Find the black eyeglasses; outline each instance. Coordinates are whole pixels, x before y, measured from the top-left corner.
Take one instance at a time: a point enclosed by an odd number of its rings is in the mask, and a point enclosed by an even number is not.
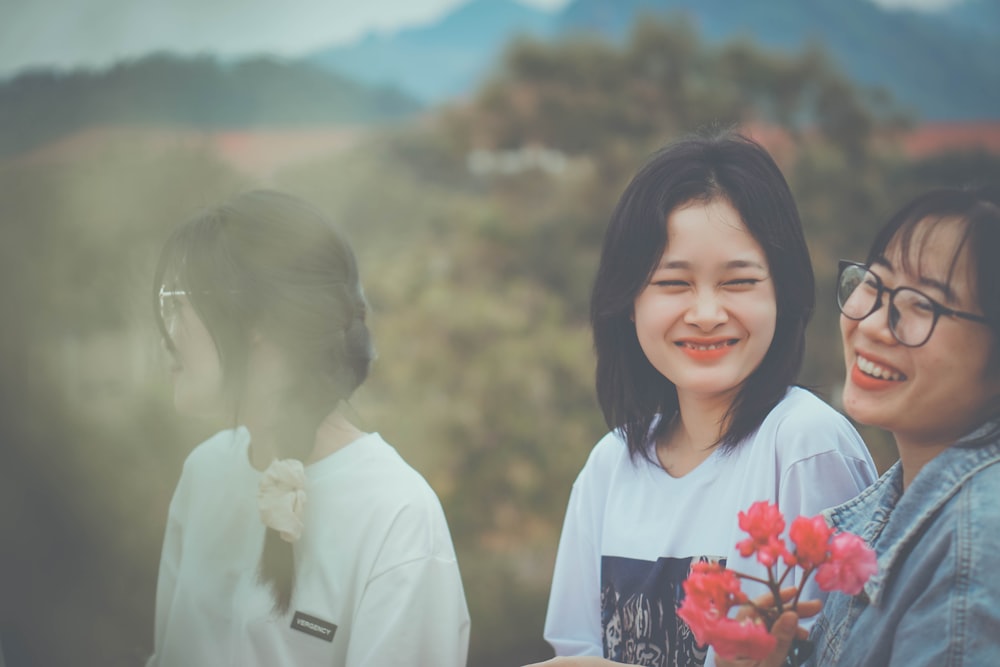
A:
[[[918,347],[928,342],[940,316],[957,317],[989,325],[991,321],[980,315],[955,310],[945,307],[918,290],[909,287],[887,288],[880,278],[863,264],[841,260],[839,264],[839,274],[837,295],[840,312],[849,319],[857,321],[864,319],[881,308],[883,294],[888,294],[889,317],[888,322],[891,333],[900,344],[910,347]]]

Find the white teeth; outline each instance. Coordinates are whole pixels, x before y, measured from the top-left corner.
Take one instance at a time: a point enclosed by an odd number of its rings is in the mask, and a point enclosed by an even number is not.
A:
[[[867,375],[885,380],[896,381],[901,381],[906,379],[905,375],[888,370],[863,357],[857,356],[857,362],[858,368]]]
[[[729,345],[729,342],[724,342],[708,345],[699,345],[691,343],[685,343],[686,346],[692,349],[703,351],[720,349]]]

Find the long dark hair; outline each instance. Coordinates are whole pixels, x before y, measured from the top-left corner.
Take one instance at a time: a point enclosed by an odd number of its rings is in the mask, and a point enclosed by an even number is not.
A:
[[[725,200],[733,206],[766,255],[776,294],[777,320],[774,338],[763,360],[743,384],[728,411],[720,445],[729,450],[757,429],[770,410],[778,403],[799,372],[803,360],[805,331],[814,303],[814,276],[797,209],[784,177],[767,151],[754,141],[732,132],[712,137],[691,137],[680,140],[656,152],[627,185],[608,223],[591,301],[591,316],[597,360],[596,384],[598,399],[609,428],[622,432],[632,456],[651,457],[648,446],[650,431],[659,415],[663,417],[652,435],[656,438],[664,434],[678,408],[676,387],[650,364],[640,346],[631,316],[636,298],[647,284],[667,245],[667,219],[674,210],[691,203]]]
[[[153,282],[154,313],[166,347],[173,345],[159,308],[160,288],[182,289],[213,339],[220,357],[225,391],[233,407],[234,420],[239,418],[239,401],[246,378],[251,331],[258,331],[282,350],[296,379],[283,398],[282,422],[276,425],[280,457],[303,460],[312,451],[319,422],[341,401],[346,400],[366,378],[375,354],[366,321],[367,308],[353,251],[344,236],[318,209],[291,195],[268,190],[254,190],[202,212],[175,231],[162,250]],[[258,578],[273,590],[276,609],[284,613],[289,608],[295,577],[292,545],[282,540],[276,530],[267,529]]]

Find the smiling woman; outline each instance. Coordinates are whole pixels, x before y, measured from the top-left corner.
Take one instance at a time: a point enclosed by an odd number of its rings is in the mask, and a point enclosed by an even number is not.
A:
[[[973,259],[965,248],[972,230],[962,218],[950,217],[936,221],[917,220],[886,247],[870,259],[866,280],[853,290],[842,307],[842,327],[848,370],[844,393],[844,408],[859,421],[892,431],[902,456],[913,451],[921,458],[935,456],[968,431],[970,424],[980,423],[995,406],[993,399],[1000,389],[1000,381],[984,372],[993,353],[994,335],[990,320],[978,312],[976,278]],[[907,483],[920,469],[912,465],[903,480]],[[845,267],[840,275],[842,287],[850,269]]]
[[[597,392],[610,432],[597,444],[572,488],[557,558],[544,634],[556,651],[558,664],[595,663],[596,656],[619,663],[684,666],[714,664],[714,650],[697,644],[689,627],[676,615],[683,600],[682,585],[696,562],[719,562],[766,579],[766,568],[736,551],[739,512],[759,500],[777,504],[786,516],[812,515],[827,506],[851,498],[876,478],[874,466],[862,440],[846,419],[809,392],[792,385],[802,360],[805,328],[813,303],[813,274],[795,203],[777,166],[762,147],[737,135],[682,140],[655,154],[626,187],[608,225],[590,308],[597,358]],[[786,583],[798,582],[801,572],[792,572]]]
[[[1000,189],[932,190],[907,204],[881,229],[864,264],[842,262],[838,294],[847,373],[844,391],[844,407],[854,419],[890,430],[899,450],[899,461],[861,496],[824,512],[829,526],[860,535],[877,554],[878,572],[857,595],[832,592],[811,631],[817,653],[809,664],[815,667],[905,667],[996,664],[1000,649],[999,579],[994,574],[1000,567],[1000,313]],[[758,665],[773,667],[783,664],[786,643]]]
[[[656,369],[688,395],[729,404],[738,388],[761,363],[774,338],[777,315],[777,303],[765,253],[744,224],[740,215],[724,198],[705,203],[697,202],[678,208],[668,217],[666,249],[648,284],[635,299],[634,316],[637,338],[645,356]]]

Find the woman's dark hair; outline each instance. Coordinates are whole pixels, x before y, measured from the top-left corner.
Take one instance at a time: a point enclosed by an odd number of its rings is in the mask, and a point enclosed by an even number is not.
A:
[[[319,422],[341,401],[347,400],[367,376],[375,354],[366,321],[367,308],[353,251],[343,235],[318,209],[291,195],[268,190],[253,190],[239,195],[194,217],[172,235],[161,252],[153,283],[154,310],[160,333],[169,350],[174,346],[159,309],[160,289],[183,290],[213,339],[220,357],[225,392],[233,407],[234,419],[238,419],[240,397],[245,384],[252,334],[257,331],[282,350],[295,380],[284,395],[281,424],[276,425],[280,458],[304,459],[312,451]],[[276,610],[287,611],[295,582],[292,545],[282,540],[277,532],[268,527],[258,577],[273,590]]]
[[[957,221],[962,224],[961,238],[951,260],[947,280],[951,280],[954,270],[964,251],[968,252],[972,273],[974,297],[993,332],[995,345],[988,370],[993,373],[1000,371],[1000,352],[995,344],[1000,338],[1000,264],[997,254],[1000,249],[1000,187],[994,186],[932,189],[914,198],[898,210],[879,231],[871,246],[866,262],[869,266],[877,260],[884,259],[889,245],[897,245],[905,251],[901,253],[902,268],[909,273],[920,274],[920,269],[912,264],[922,256],[923,244],[929,241],[929,235],[916,233],[925,223],[932,224],[943,221]],[[914,242],[921,246],[914,248]]]
[[[608,426],[621,432],[634,459],[638,454],[651,459],[648,442],[665,434],[678,410],[677,388],[648,361],[639,343],[632,317],[635,299],[646,285],[666,249],[668,219],[672,212],[694,202],[728,201],[739,214],[750,233],[765,252],[776,295],[777,315],[775,335],[762,362],[743,383],[726,415],[720,446],[727,451],[756,430],[794,381],[803,362],[805,329],[814,305],[814,276],[797,209],[786,181],[771,156],[757,143],[738,134],[726,133],[718,136],[684,138],[660,150],[638,171],[623,193],[608,223],[591,301],[591,320],[597,357],[596,383],[598,399]],[[655,432],[649,433],[660,416]]]

